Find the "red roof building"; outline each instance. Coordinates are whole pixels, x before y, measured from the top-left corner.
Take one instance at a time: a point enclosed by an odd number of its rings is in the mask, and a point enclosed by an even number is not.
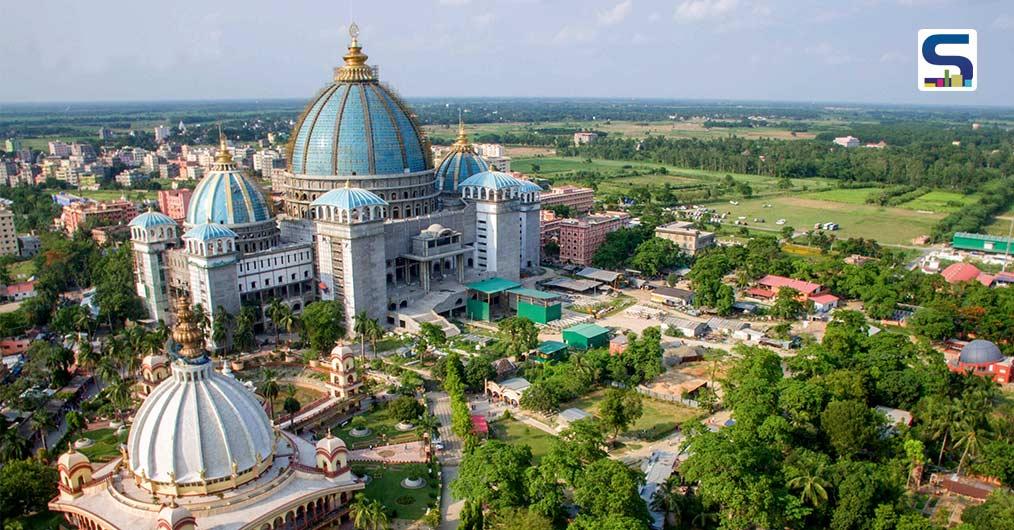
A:
[[[820,294],[823,290],[823,286],[815,283],[774,275],[767,275],[759,280],[758,284],[771,290],[776,292],[780,289],[786,287],[794,289],[804,296],[809,297],[812,295]]]
[[[953,284],[970,281],[978,281],[987,287],[991,286],[995,278],[993,275],[986,274],[979,270],[975,265],[968,263],[954,263],[943,270],[940,274],[948,283]]]

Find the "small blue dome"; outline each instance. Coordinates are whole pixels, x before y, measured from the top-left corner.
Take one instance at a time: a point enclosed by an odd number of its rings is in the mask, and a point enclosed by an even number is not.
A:
[[[964,363],[972,364],[995,363],[1003,360],[1004,356],[997,345],[987,340],[977,339],[970,342],[963,347],[959,356],[959,362]]]
[[[184,234],[182,238],[203,241],[225,238],[234,238],[238,237],[236,233],[226,226],[220,224],[210,223],[203,223],[193,227]]]
[[[459,183],[476,174],[489,170],[489,165],[477,154],[471,151],[453,151],[446,156],[436,170],[436,176],[437,188],[442,191],[453,192],[457,191]]]
[[[530,181],[517,179],[520,184],[519,192],[523,193],[538,192],[540,193],[544,191],[540,186]]]
[[[338,188],[330,191],[322,195],[311,203],[311,207],[322,206],[330,206],[349,210],[365,206],[386,206],[388,203],[372,192],[358,188]]]
[[[424,171],[432,166],[427,157],[429,148],[424,141],[420,128],[405,105],[386,88],[373,80],[336,82],[325,89],[306,107],[294,130],[289,159],[290,172],[298,175],[327,176],[374,175],[399,174]]]
[[[168,216],[160,212],[152,211],[148,211],[135,217],[129,222],[129,226],[145,228],[145,229],[160,226],[172,225],[175,226],[176,222]]]
[[[267,221],[271,220],[271,211],[262,193],[257,186],[235,169],[221,171],[212,171],[198,183],[191,198],[186,217],[186,222],[191,225],[210,223],[234,225]]]
[[[459,183],[459,187],[466,186],[473,186],[487,188],[496,190],[519,187],[522,183],[510,175],[497,171],[485,171],[476,174]]]

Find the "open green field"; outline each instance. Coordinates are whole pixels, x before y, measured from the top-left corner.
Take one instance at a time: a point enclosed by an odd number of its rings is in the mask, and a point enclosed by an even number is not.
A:
[[[145,200],[153,200],[157,199],[157,191],[145,190],[64,190],[48,189],[46,193],[58,193],[61,191],[65,191],[70,194],[101,201],[115,200],[125,196],[128,199],[136,201]]]
[[[119,446],[126,441],[126,435],[120,436],[116,436],[115,429],[108,428],[84,432],[81,437],[92,439],[95,443],[88,447],[78,450],[87,456],[93,462],[106,462],[110,461],[119,455]]]
[[[362,467],[371,477],[364,491],[366,498],[378,500],[387,508],[395,511],[395,518],[411,520],[416,520],[425,515],[427,509],[435,504],[440,482],[434,478],[427,477],[427,485],[418,489],[408,489],[401,485],[402,480],[408,477],[413,466],[422,466],[422,464],[410,465],[394,465],[386,466],[370,464]]]
[[[945,215],[941,213],[924,213],[904,208],[885,207],[863,204],[853,204],[815,199],[804,196],[785,195],[757,199],[741,200],[737,206],[726,201],[712,204],[719,212],[729,212],[731,217],[727,220],[730,224],[742,215],[753,228],[761,227],[777,232],[784,226],[790,226],[799,231],[809,230],[818,222],[835,222],[840,224],[840,229],[834,233],[840,238],[856,237],[871,238],[885,244],[910,244],[911,239],[921,235],[929,234],[932,226]],[[781,227],[774,222],[783,217],[787,222]],[[753,223],[753,218],[764,218],[766,223]],[[764,208],[764,204],[771,204],[771,208]]]
[[[675,430],[680,424],[699,417],[703,411],[675,403],[660,401],[641,396],[643,412],[641,417],[626,431],[622,435],[641,438],[657,439]],[[594,415],[598,413],[599,406],[605,394],[605,390],[600,389],[587,395],[560,406],[561,410],[574,407]]]
[[[880,191],[880,188],[869,187],[871,188],[833,189],[805,194],[806,198],[852,204],[865,204],[868,197],[874,193]]]
[[[295,397],[301,406],[305,406],[324,396],[321,391],[305,386],[294,385],[295,389]],[[275,418],[283,418],[288,416],[284,409],[284,402],[287,396],[285,389],[286,384],[282,384],[282,391],[274,401],[273,405],[274,415]]]
[[[32,259],[12,263],[7,266],[8,272],[12,279],[17,280],[26,280],[32,275],[36,274],[35,265]]]
[[[950,191],[935,190],[900,205],[899,207],[915,210],[930,211],[937,213],[951,213],[970,203],[977,201],[978,197],[974,194],[968,195]]]
[[[639,138],[647,136],[661,136],[669,138],[692,138],[705,139],[726,138],[732,136],[755,139],[767,138],[788,140],[797,139],[810,139],[815,137],[814,132],[793,132],[786,128],[770,127],[722,127],[706,128],[703,120],[694,119],[685,121],[614,121],[596,120],[574,121],[554,121],[534,124],[517,122],[501,123],[471,124],[466,125],[466,130],[473,138],[483,134],[497,134],[548,131],[558,132],[565,130],[571,131],[592,130],[604,132],[610,136]],[[445,138],[453,138],[457,132],[456,126],[440,125],[428,125],[424,127],[428,134]],[[809,125],[799,121],[800,126]]]
[[[622,192],[635,185],[652,185],[669,184],[676,188],[693,187],[714,183],[730,175],[737,181],[749,183],[755,195],[767,195],[786,191],[777,188],[778,180],[767,176],[680,168],[650,162],[595,159],[587,159],[576,157],[537,156],[515,158],[511,163],[512,170],[547,179],[557,184],[579,182],[577,173],[581,171],[594,171],[611,178],[599,184],[599,192]],[[811,178],[807,179],[791,179],[794,191],[816,190],[830,187],[833,183],[829,179]]]
[[[1014,220],[1014,212],[1008,212],[994,219],[993,223],[986,227],[985,232],[989,234],[1007,236],[1011,234],[1012,232],[1011,228],[1012,220]]]
[[[531,448],[534,460],[537,462],[549,452],[554,436],[544,431],[526,424],[514,419],[502,419],[492,424],[496,438],[514,445],[527,445]]]
[[[415,430],[404,432],[398,431],[394,426],[399,422],[389,415],[387,408],[376,408],[361,415],[366,421],[371,432],[365,437],[356,437],[351,435],[351,423],[340,429],[332,425],[333,434],[345,441],[350,449],[358,449],[380,444],[386,445],[416,441],[420,438]],[[325,435],[327,431],[327,427],[317,430],[318,437]]]

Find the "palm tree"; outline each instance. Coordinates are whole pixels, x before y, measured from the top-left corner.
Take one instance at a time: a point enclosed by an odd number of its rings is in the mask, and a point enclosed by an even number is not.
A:
[[[259,390],[264,397],[268,400],[272,421],[274,418],[274,412],[273,401],[279,395],[280,389],[278,382],[278,376],[276,372],[268,367],[261,370],[261,380],[259,386]]]
[[[279,341],[280,330],[279,327],[279,320],[285,310],[289,308],[277,298],[272,298],[269,302],[265,312],[272,322],[275,336],[275,344],[277,345]]]
[[[229,336],[232,330],[232,326],[234,322],[233,316],[222,306],[218,306],[216,312],[216,317],[212,325],[212,333],[211,337],[216,347],[225,347],[225,354],[229,355]]]
[[[935,441],[939,440],[941,445],[938,456],[938,465],[942,465],[942,459],[947,447],[948,440],[952,433],[957,411],[957,408],[952,400],[946,397],[934,398],[932,397],[927,400],[927,405],[925,415],[925,420],[930,438]]]
[[[955,441],[955,447],[963,447],[962,455],[959,461],[958,467],[956,472],[959,476],[967,458],[970,456],[974,458],[978,453],[981,442],[981,435],[978,431],[977,426],[972,424],[962,425],[959,431],[960,435]]]
[[[354,527],[359,530],[386,530],[389,526],[389,521],[382,504],[377,500],[368,500],[364,495],[360,494],[356,498],[355,502],[350,507],[350,514]]]
[[[300,322],[298,317],[289,306],[283,306],[284,310],[279,314],[276,321],[277,325],[281,326],[286,332],[288,334],[286,346],[291,347],[291,336],[298,327]]]
[[[210,322],[210,317],[202,304],[196,304],[193,308],[193,319],[201,331],[202,335],[207,336],[207,333]]]
[[[683,485],[682,477],[677,473],[673,473],[661,486],[654,494],[651,500],[651,507],[653,510],[665,513],[665,517],[667,522],[666,526],[675,528],[679,526],[685,514],[683,503],[685,498],[680,489]]]
[[[29,450],[29,441],[20,434],[18,430],[10,425],[4,418],[0,417],[0,462],[7,462],[23,458]]]
[[[33,430],[35,430],[44,450],[48,450],[46,436],[47,432],[56,426],[53,417],[43,408],[37,408],[32,414],[29,421]]]
[[[815,508],[820,506],[828,501],[828,494],[827,489],[831,484],[823,477],[825,468],[824,464],[820,464],[814,469],[808,469],[804,470],[787,482],[787,486],[791,489],[800,490],[800,500],[808,502]]]
[[[360,340],[361,346],[361,359],[365,362],[365,344],[370,326],[370,318],[365,311],[361,311],[354,316],[354,323],[353,330]]]
[[[118,419],[122,419],[126,410],[130,408],[132,393],[132,385],[130,381],[125,379],[120,379],[109,386],[108,391],[110,402],[116,409]]]
[[[379,356],[379,353],[377,347],[378,341],[382,339],[385,333],[385,330],[378,320],[374,319],[370,319],[367,331],[367,337],[370,342],[375,358]]]
[[[86,333],[86,337],[90,340],[93,326],[93,322],[90,311],[81,306],[77,306],[81,309],[74,314],[73,323],[76,331]]]
[[[63,417],[69,432],[78,432],[86,426],[86,419],[79,411],[70,411]]]
[[[427,412],[418,418],[416,422],[418,432],[421,434],[431,434],[439,429],[440,425],[439,420],[431,413]]]

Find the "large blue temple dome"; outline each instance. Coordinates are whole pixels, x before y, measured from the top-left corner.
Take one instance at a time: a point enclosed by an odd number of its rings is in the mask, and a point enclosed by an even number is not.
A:
[[[367,58],[354,35],[348,54],[344,55],[345,64],[336,69],[334,82],[323,90],[310,102],[297,122],[289,148],[289,168],[292,174],[314,176],[389,175],[419,172],[430,168],[429,148],[416,121],[406,105],[389,89],[377,81],[375,71],[365,63]]]
[[[458,138],[436,170],[436,184],[439,190],[446,192],[457,192],[458,185],[463,181],[476,174],[490,170],[488,163],[479,155],[474,150],[465,133],[463,124],[459,124]]]
[[[268,221],[272,218],[271,209],[262,192],[255,184],[243,175],[233,162],[223,138],[216,161],[211,171],[195,187],[187,210],[186,223],[192,226],[204,223],[214,223],[228,225],[238,225]]]

